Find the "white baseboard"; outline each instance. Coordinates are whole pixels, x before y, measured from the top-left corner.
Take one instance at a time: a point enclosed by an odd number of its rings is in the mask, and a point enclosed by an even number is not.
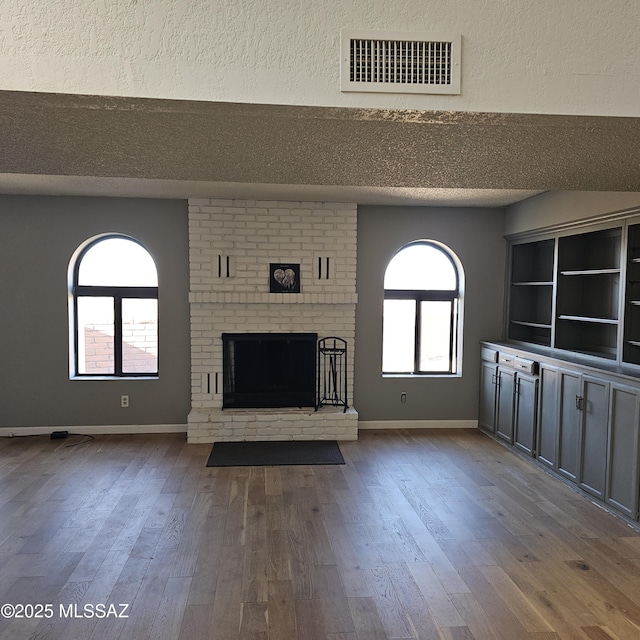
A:
[[[186,433],[187,429],[187,424],[163,424],[161,425],[103,425],[81,426],[57,426],[35,427],[4,427],[0,428],[0,437],[22,436],[35,435],[48,435],[55,431],[67,431],[71,434],[102,435],[113,434],[139,434],[162,433]]]
[[[0,437],[39,435],[48,435],[55,431],[61,431],[65,430],[72,434],[102,435],[115,434],[186,433],[188,429],[187,424],[164,424],[160,425],[103,425],[81,426],[54,426],[32,427],[0,427]],[[358,421],[358,430],[424,429],[452,429],[477,428],[477,420],[383,420],[379,421]]]
[[[382,420],[378,421],[358,421],[358,429],[367,430],[414,429],[462,429],[477,428],[478,420]]]

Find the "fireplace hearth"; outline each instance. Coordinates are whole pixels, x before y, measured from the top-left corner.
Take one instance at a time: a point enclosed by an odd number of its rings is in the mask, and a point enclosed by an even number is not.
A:
[[[223,333],[223,409],[242,408],[316,407],[316,355],[317,333]]]

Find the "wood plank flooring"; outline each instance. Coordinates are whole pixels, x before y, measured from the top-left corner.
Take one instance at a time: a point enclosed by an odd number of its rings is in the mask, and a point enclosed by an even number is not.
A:
[[[54,442],[45,437],[1,439],[0,444],[0,604],[52,605],[50,618],[15,617],[0,618],[1,640],[51,640],[73,638],[92,640],[411,640],[634,640],[640,637],[640,533],[537,467],[475,430],[362,432],[358,441],[340,444],[346,465],[320,466],[205,468],[210,445],[186,445],[184,435],[99,436],[92,442],[71,446],[79,437]],[[125,617],[88,617],[86,605],[128,605]]]

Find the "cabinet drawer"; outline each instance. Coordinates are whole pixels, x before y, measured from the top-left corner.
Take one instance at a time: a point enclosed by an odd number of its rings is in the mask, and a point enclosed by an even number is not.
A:
[[[536,375],[538,371],[538,363],[534,361],[520,357],[516,357],[513,365],[516,370],[531,374]]]
[[[515,356],[507,354],[499,354],[498,362],[502,365],[514,367]]]
[[[498,353],[495,349],[491,349],[487,347],[482,347],[481,352],[481,358],[483,361],[494,362],[494,363],[498,361]]]

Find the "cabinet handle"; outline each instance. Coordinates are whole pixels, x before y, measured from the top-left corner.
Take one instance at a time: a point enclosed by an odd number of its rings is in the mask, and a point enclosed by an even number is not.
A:
[[[582,411],[583,409],[583,397],[577,396],[576,395],[575,402],[575,406],[577,410]]]
[[[498,384],[498,377],[496,373],[492,374],[492,384],[495,386],[499,385]]]

